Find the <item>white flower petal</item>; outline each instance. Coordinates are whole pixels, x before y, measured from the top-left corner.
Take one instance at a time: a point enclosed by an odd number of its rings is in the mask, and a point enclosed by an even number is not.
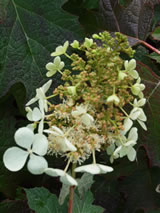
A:
[[[27,113],[26,116],[29,121],[33,121],[32,116],[32,109],[30,107],[26,107],[25,109]]]
[[[127,147],[128,146],[133,146],[137,143],[136,142],[135,140],[128,140],[130,141],[126,141],[128,142],[123,145]]]
[[[52,80],[50,80],[42,86],[43,92],[46,93],[50,87],[52,83]]]
[[[55,126],[52,126],[52,130],[53,129],[56,134],[57,132],[57,135],[62,136],[64,135],[63,131],[59,128]]]
[[[44,170],[48,167],[48,164],[44,157],[33,155],[35,154],[31,154],[30,157],[30,158],[27,165],[28,170],[33,174],[37,175],[39,174],[43,174]]]
[[[24,165],[26,161],[29,154],[28,152],[21,149],[17,147],[12,147],[8,149],[7,149],[4,154],[3,157],[3,161],[6,168],[11,171],[18,171],[23,168]]]
[[[39,100],[44,100],[45,98],[45,94],[41,86],[38,90],[37,88],[36,91],[37,95],[35,96],[37,96]]]
[[[117,156],[115,155],[119,154],[120,150],[124,147],[120,146],[116,148],[113,154],[113,156]]]
[[[133,108],[131,112],[130,113],[129,117],[133,120],[136,120],[139,116],[141,113],[140,108]]]
[[[114,95],[109,96],[106,101],[107,102],[115,102],[113,103],[117,104],[121,101],[120,100],[117,95],[113,94]]]
[[[42,134],[36,134],[35,137],[35,139],[33,143],[32,151],[37,154],[42,156],[46,154],[47,153],[48,145],[48,141],[46,136]]]
[[[26,127],[21,127],[23,128],[19,128],[16,132],[14,137],[17,144],[22,147],[28,149],[30,148],[33,142],[34,138],[34,134],[30,129]]]
[[[26,127],[28,128],[33,132],[37,125],[38,124],[33,123],[32,124],[28,124]]]
[[[97,174],[101,174],[113,171],[113,168],[111,167],[99,164],[88,164],[90,165],[86,165],[78,167],[73,171],[78,172],[86,172],[94,175]]]
[[[42,114],[40,110],[36,107],[33,109],[32,116],[33,121],[38,121],[42,118]]]
[[[146,100],[147,99],[144,98],[140,99],[137,103],[137,107],[141,107],[145,105],[146,104]]]
[[[120,132],[122,133],[121,134],[125,135],[132,126],[133,125],[133,121],[129,118],[125,118],[123,128],[124,126],[124,130]]]
[[[55,71],[55,66],[52,62],[48,62],[50,63],[46,64],[46,69],[50,71]]]
[[[42,119],[39,124],[38,129],[38,133],[42,134],[43,132],[44,124],[44,120]]]
[[[59,69],[62,70],[64,66],[65,65],[63,61],[61,61],[59,65]]]
[[[65,175],[65,172],[64,171],[59,169],[48,168],[44,170],[44,174],[45,173],[50,176],[54,177],[61,176]]]
[[[99,174],[100,172],[100,168],[95,164],[88,164],[90,165],[86,165],[78,167],[73,171],[78,172],[86,172],[94,175],[95,174]]]
[[[74,178],[67,174],[64,175],[60,177],[60,181],[64,184],[71,186],[77,186],[78,184],[76,180]]]
[[[129,62],[128,61],[127,59],[124,63],[125,70],[127,70]]]
[[[131,148],[128,150],[127,156],[130,161],[134,161],[136,157],[136,152],[134,148],[133,147],[129,147]]]
[[[66,138],[64,138],[64,143],[66,147],[64,147],[64,149],[65,151],[63,152],[68,151],[74,152],[78,149]]]
[[[102,174],[109,172],[112,172],[113,170],[113,168],[105,165],[99,164],[96,165],[100,168]]]
[[[128,136],[128,140],[130,140],[137,141],[138,137],[138,132],[137,134],[138,129],[135,127],[133,127],[130,131]]]
[[[92,125],[94,120],[92,116],[87,113],[83,115],[82,115],[81,119],[82,123],[86,125],[87,126],[91,126]]]
[[[147,131],[147,127],[143,121],[139,120],[137,120],[139,124],[140,124],[143,129]]]
[[[33,98],[28,102],[27,102],[26,106],[28,106],[36,102],[38,99],[39,98],[35,97]]]
[[[45,107],[44,106],[44,100],[43,99],[39,99],[38,104],[39,102],[39,107],[41,112],[43,112]]]
[[[138,117],[138,119],[142,121],[146,121],[147,119],[147,118],[143,110],[144,109],[139,108],[141,113],[140,114]]]
[[[131,70],[130,69],[129,74],[132,78],[137,79],[139,76],[138,72],[135,70]]]
[[[57,67],[58,67],[61,61],[60,57],[59,56],[55,57],[54,62],[54,63],[56,66]]]
[[[128,69],[130,70],[134,70],[136,67],[136,60],[135,59],[131,59],[128,64]]]
[[[53,70],[46,73],[47,78],[48,77],[50,77],[54,75],[55,73],[56,75],[57,70]]]
[[[121,158],[125,156],[126,156],[126,155],[128,151],[128,147],[123,146],[119,153],[119,157]]]

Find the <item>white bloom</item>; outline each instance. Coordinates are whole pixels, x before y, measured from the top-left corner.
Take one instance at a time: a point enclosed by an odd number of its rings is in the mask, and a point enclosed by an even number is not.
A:
[[[52,135],[51,136],[54,138],[56,144],[58,144],[60,151],[64,152],[68,151],[72,151],[73,152],[77,150],[75,146],[67,139],[65,134],[62,131],[62,130],[55,126],[52,126],[52,129],[46,130],[43,131]]]
[[[137,101],[136,97],[134,100],[133,106],[136,107],[141,107],[145,105],[146,103],[146,99],[145,98],[141,98],[141,99]]]
[[[124,125],[123,123],[124,130],[120,132],[124,135],[129,131],[129,130],[132,126],[133,125],[133,121],[128,117],[124,119]]]
[[[52,64],[52,62],[48,62],[50,63],[46,64],[46,68],[48,71],[46,75],[48,77],[50,77],[54,75],[54,73],[55,75],[57,71],[61,71],[62,70],[64,66],[64,62],[60,60],[62,59],[58,56],[57,57],[56,56],[54,60]]]
[[[78,167],[73,171],[78,172],[86,172],[94,175],[97,174],[104,174],[108,172],[112,172],[113,170],[113,168],[105,165],[99,164],[88,164],[90,165],[86,165]]]
[[[52,83],[52,80],[49,80],[48,82],[43,85],[43,86],[37,89],[36,90],[36,96],[29,101],[26,105],[27,106],[28,106],[36,102],[37,101],[39,101],[39,106],[41,111],[43,111],[44,108],[47,113],[48,109],[48,106],[45,93],[48,91]]]
[[[76,180],[68,174],[62,170],[58,169],[48,168],[43,171],[48,175],[53,177],[57,177],[60,176],[60,181],[65,184],[67,185],[74,186],[72,185],[76,186],[78,185]]]
[[[136,107],[135,108],[134,107],[130,113],[130,115],[129,115],[132,120],[137,120],[138,122],[144,130],[147,130],[147,128],[144,122],[147,121],[147,118],[142,108]]]
[[[30,107],[27,107],[25,108],[28,113],[26,114],[28,115],[26,115],[29,121],[33,121],[35,122],[40,121],[39,123],[38,132],[42,134],[44,125],[44,120],[45,116],[44,111],[43,109],[42,113],[40,109],[36,107],[32,110]]]
[[[129,75],[135,79],[137,79],[139,76],[138,72],[135,70],[136,66],[136,60],[134,59],[129,60],[131,61],[126,60],[124,63],[125,70],[127,71]]]
[[[87,126],[91,126],[93,124],[94,120],[94,119],[91,115],[87,113],[87,107],[83,105],[79,105],[81,106],[76,106],[76,110],[73,110],[72,112],[72,116],[76,118],[79,117],[80,117],[82,123]]]
[[[132,147],[135,145],[138,138],[137,127],[136,129],[135,127],[131,129],[129,133],[128,138],[127,138],[123,135],[119,136],[121,137],[120,140],[117,140],[117,144],[119,145],[114,152],[113,155],[117,156],[117,155],[121,158],[127,155],[127,156],[130,161],[134,161],[136,157],[136,150]]]
[[[131,120],[137,120],[138,122],[144,130],[147,130],[147,128],[144,122],[147,121],[147,118],[142,108],[140,108],[140,107],[145,105],[146,101],[146,99],[145,98],[141,98],[141,99],[137,101],[137,99],[134,99],[134,103],[133,104],[134,108],[131,111],[128,117],[124,119],[124,125],[123,123],[124,131],[121,132],[124,136],[132,126],[133,125],[133,121]]]
[[[65,54],[69,45],[69,43],[67,40],[62,47],[61,45],[57,47],[55,52],[51,53],[51,56],[57,56]]]
[[[145,88],[145,85],[140,83],[141,81],[140,77],[139,77],[134,85],[132,85],[131,89],[132,93],[140,98],[144,98],[142,97],[144,96],[142,92]]]
[[[42,174],[47,167],[48,167],[48,163],[47,162],[43,156],[47,153],[48,146],[48,142],[47,137],[41,134],[34,134],[30,129],[26,127],[21,127],[23,128],[18,129],[15,134],[15,140],[17,144],[18,145],[23,148],[24,149],[22,149],[18,147],[12,147],[6,150],[3,156],[3,161],[7,169],[11,171],[18,171],[23,168],[24,165],[29,155],[29,160],[27,164],[27,167],[29,171],[33,174]]]
[[[112,94],[114,95],[109,96],[106,101],[107,102],[113,102],[117,105],[120,101],[120,100],[116,94]]]

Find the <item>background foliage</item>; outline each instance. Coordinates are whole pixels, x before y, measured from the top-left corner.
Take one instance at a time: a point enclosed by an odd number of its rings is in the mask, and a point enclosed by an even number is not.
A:
[[[148,117],[148,132],[141,130],[139,142],[137,147],[138,153],[137,160],[133,163],[129,162],[126,158],[118,160],[113,164],[114,172],[106,175],[97,176],[91,188],[92,193],[86,190],[82,195],[76,192],[74,213],[86,212],[99,213],[104,211],[108,213],[156,213],[160,212],[160,194],[155,191],[156,187],[160,182],[160,76],[160,57],[149,44],[158,49],[160,46],[160,0],[50,0],[1,0],[0,5],[0,119],[0,212],[26,213],[30,213],[34,211],[41,213],[46,212],[45,208],[50,208],[55,212],[52,208],[58,204],[57,196],[59,195],[61,185],[58,180],[44,175],[40,176],[33,176],[28,173],[26,169],[20,172],[12,173],[6,170],[3,165],[2,158],[4,151],[9,147],[14,145],[14,133],[17,128],[26,125],[24,106],[28,99],[34,96],[35,92],[35,88],[39,87],[47,80],[46,75],[45,64],[51,60],[50,53],[54,50],[56,46],[63,44],[65,40],[73,41],[74,39],[83,40],[84,36],[89,36],[93,33],[107,30],[113,33],[117,31],[127,35],[130,43],[136,51],[135,56],[138,64],[137,68],[146,86],[145,94],[147,99],[145,110]],[[109,163],[105,153],[98,156],[100,163]],[[53,88],[60,84],[60,77],[57,73],[53,80]],[[63,163],[55,158],[50,164],[63,168]],[[64,203],[57,212],[66,212],[66,199]],[[38,199],[36,203],[32,203],[32,197]],[[46,195],[41,199],[40,195],[41,193]],[[27,198],[28,198],[30,208],[28,207]],[[80,195],[81,201],[76,197]],[[33,188],[42,186],[45,188]],[[105,210],[100,207],[94,205],[102,206]],[[93,196],[95,200],[93,205]]]

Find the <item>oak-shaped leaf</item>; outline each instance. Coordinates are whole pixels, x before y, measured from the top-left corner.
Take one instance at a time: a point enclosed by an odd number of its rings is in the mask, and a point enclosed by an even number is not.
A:
[[[66,0],[43,0],[37,1],[27,0],[29,1],[21,0],[13,0],[9,1],[3,1],[0,5],[0,10],[2,10],[5,15],[1,21],[0,28],[0,33],[1,37],[0,42],[0,97],[5,95],[11,86],[18,82],[22,83],[25,87],[26,90],[27,100],[35,95],[35,89],[41,86],[46,80],[46,70],[45,66],[50,60],[50,53],[54,51],[56,47],[63,44],[67,40],[72,41],[76,38],[78,39],[83,37],[83,31],[78,21],[77,17],[70,14],[63,10],[62,7]],[[54,83],[55,88],[60,83],[58,78]]]

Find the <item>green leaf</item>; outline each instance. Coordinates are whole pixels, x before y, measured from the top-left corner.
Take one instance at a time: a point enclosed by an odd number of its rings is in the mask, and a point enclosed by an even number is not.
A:
[[[103,213],[104,211],[104,209],[102,207],[94,205],[92,205],[93,201],[94,201],[93,196],[91,192],[92,191],[88,191],[84,193],[83,199],[80,199],[77,194],[74,194],[74,207],[73,212],[76,213]]]
[[[33,97],[35,93],[35,89],[43,84],[47,79],[45,65],[51,60],[50,53],[53,52],[58,45],[62,45],[67,40],[71,41],[83,37],[82,29],[78,21],[78,18],[64,11],[62,7],[66,0],[44,0],[36,1],[28,0],[27,2],[24,0],[13,0],[9,1],[3,1],[4,3],[0,5],[0,7],[5,15],[0,26],[0,32],[1,36],[0,43],[0,96],[4,96],[11,86],[20,81],[25,87],[27,95],[27,98]],[[60,83],[57,78],[54,82],[54,86]]]
[[[153,53],[149,55],[149,57],[155,60],[156,60],[157,63],[160,63],[160,55],[156,54],[158,53],[153,52]]]
[[[98,8],[98,5],[99,1],[97,0],[83,0],[83,6],[88,9],[93,9]]]
[[[151,35],[152,35],[152,37],[156,40],[160,40],[160,25],[159,27],[155,28]]]
[[[66,212],[67,208],[67,205],[65,204],[62,206],[60,206],[60,205],[56,196],[57,195],[55,195],[51,193],[46,189],[42,187],[41,188],[35,187],[37,188],[29,189],[25,189],[26,195],[27,195],[28,203],[29,207],[37,213],[52,213],[50,212],[57,213],[62,213]]]
[[[103,27],[103,24],[101,20],[101,15],[102,14],[98,13],[98,7],[97,3],[99,3],[99,0],[69,0],[64,4],[63,8],[70,13],[71,13],[78,16],[79,18],[79,20],[85,31],[87,35],[93,34],[93,33],[102,31]]]

